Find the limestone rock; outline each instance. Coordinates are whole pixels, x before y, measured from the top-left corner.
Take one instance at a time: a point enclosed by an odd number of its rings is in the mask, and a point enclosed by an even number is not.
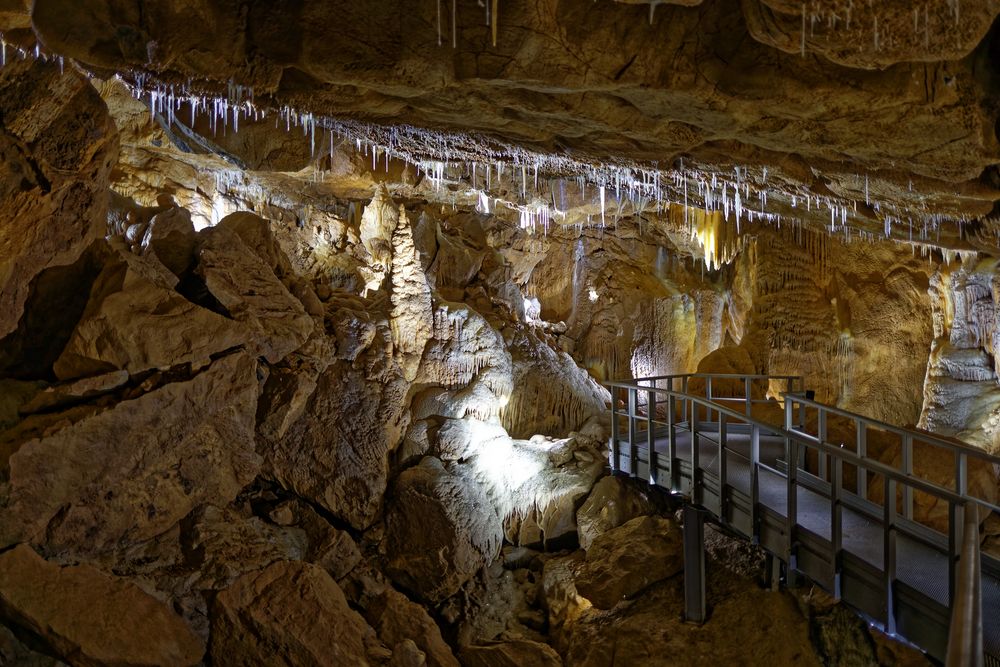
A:
[[[373,631],[358,613],[350,609],[342,591],[323,569],[304,563],[278,562],[259,572],[244,575],[216,597],[213,609],[211,657],[216,664],[255,664],[264,656],[274,663],[289,665],[370,665],[370,654],[379,648]]]
[[[45,269],[74,263],[90,243],[102,234],[107,211],[109,175],[118,154],[117,131],[104,103],[83,75],[71,68],[62,74],[57,63],[28,60],[10,61],[0,74],[0,154],[3,167],[0,171],[0,207],[7,222],[0,227],[0,340],[16,329],[35,280]]]
[[[388,666],[391,667],[422,667],[427,664],[425,655],[412,640],[406,639],[396,645],[393,649],[393,653]]]
[[[363,362],[352,364],[342,361],[332,364],[316,379],[316,386],[301,417],[287,428],[283,436],[268,440],[262,451],[268,475],[304,498],[310,499],[358,529],[367,528],[377,516],[387,484],[389,453],[401,439],[406,425],[405,400],[408,386],[397,367],[389,363],[385,355],[388,333],[383,328],[374,348],[367,351]]]
[[[513,363],[513,389],[509,399],[500,412],[501,423],[515,438],[527,438],[537,434],[558,435],[580,428],[591,416],[604,417],[609,396],[607,391],[574,362],[568,354],[556,351],[529,332],[519,332],[509,346]]]
[[[607,476],[598,481],[576,514],[580,547],[588,550],[596,538],[610,530],[619,526],[634,518],[652,513],[654,508],[647,495],[631,484],[615,476]]]
[[[409,382],[416,377],[424,349],[433,332],[434,323],[431,300],[431,292],[426,275],[421,267],[414,243],[412,226],[405,211],[401,206],[397,223],[392,235],[393,252],[391,266],[391,287],[390,300],[392,305],[391,320],[394,347],[399,353],[404,376]]]
[[[551,559],[545,562],[541,580],[544,605],[548,618],[550,636],[560,641],[567,636],[571,627],[582,614],[592,607],[591,602],[580,595],[575,583],[576,570],[585,562],[585,554],[580,550],[569,555]]]
[[[35,651],[21,642],[9,628],[0,624],[0,664],[16,665],[20,667],[65,667],[66,663],[50,656]]]
[[[380,640],[388,646],[396,646],[407,640],[412,640],[425,657],[425,663],[431,667],[459,667],[459,663],[455,658],[449,646],[443,639],[439,628],[423,607],[411,601],[404,595],[387,586],[385,591],[366,608],[365,617],[378,634]]]
[[[27,414],[55,408],[86,400],[113,391],[126,383],[129,377],[128,372],[124,370],[117,370],[104,374],[52,386],[36,394],[19,408],[21,414]]]
[[[193,665],[199,663],[205,650],[203,643],[182,620],[161,603],[127,580],[108,576],[87,565],[62,567],[45,561],[26,545],[20,545],[0,555],[0,614],[5,622],[15,624],[35,634],[53,651],[75,665]]]
[[[232,318],[244,324],[259,337],[254,342],[259,346],[261,354],[271,363],[276,363],[305,342],[313,329],[313,320],[305,311],[301,302],[292,295],[276,276],[273,269],[256,256],[236,232],[228,227],[218,226],[201,231],[196,273],[203,279],[208,290]]]
[[[303,558],[308,561],[324,568],[334,579],[339,581],[353,570],[362,560],[362,555],[350,534],[331,525],[310,506],[300,501],[286,501],[271,512],[272,519],[281,516],[287,517],[282,523],[296,526],[308,535],[308,550]]]
[[[297,527],[278,527],[269,524],[257,517],[244,517],[231,509],[207,505],[198,509],[185,522],[182,541],[186,553],[191,554],[186,564],[197,573],[187,578],[192,588],[214,590],[226,588],[238,577],[248,571],[261,569],[277,561],[305,559],[309,541],[304,530]]]
[[[468,667],[561,667],[563,662],[558,653],[548,645],[537,642],[525,640],[512,640],[480,646],[467,647],[462,650],[461,654],[464,664]]]
[[[46,545],[49,550],[79,554],[98,553],[121,542],[146,539],[165,531],[201,503],[210,502],[225,506],[257,473],[261,462],[254,450],[253,428],[257,390],[256,361],[239,353],[221,358],[189,380],[168,383],[148,393],[87,416],[74,423],[66,419],[44,434],[32,434],[28,428],[22,431],[28,439],[15,443],[15,451],[8,461],[9,479],[0,489],[0,544],[7,545],[22,541]]]
[[[683,570],[682,546],[680,531],[671,521],[657,517],[646,516],[636,518],[599,536],[594,540],[576,576],[576,589],[597,608],[610,609],[623,600],[634,596],[655,582],[671,577]]]
[[[178,278],[184,275],[193,264],[196,245],[195,229],[188,211],[179,207],[173,207],[153,215],[141,240],[140,248],[142,252],[153,255]]]
[[[118,369],[125,370],[131,375],[150,369],[165,368],[191,362],[202,362],[212,355],[245,342],[249,337],[244,327],[186,299],[178,293],[159,275],[157,265],[127,252],[112,255],[93,285],[86,310],[53,368],[57,376],[64,379],[109,372]]]
[[[495,555],[500,543],[500,519],[494,506],[480,486],[449,471],[437,458],[425,457],[418,465],[406,470],[397,478],[386,516],[387,538],[386,542],[387,572],[400,586],[431,602],[438,602],[454,594],[480,568]]]

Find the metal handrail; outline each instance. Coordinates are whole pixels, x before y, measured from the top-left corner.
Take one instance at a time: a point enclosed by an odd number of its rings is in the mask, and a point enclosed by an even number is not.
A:
[[[707,378],[706,397],[688,393],[686,379],[681,390],[657,387],[655,381],[643,387],[642,380],[606,382],[611,393],[613,469],[620,470],[621,458],[618,397],[620,388],[627,390],[627,416],[630,474],[637,475],[639,444],[647,442],[650,484],[658,484],[659,454],[655,448],[658,426],[667,426],[669,485],[672,492],[689,493],[694,506],[706,502],[704,476],[710,469],[699,466],[699,438],[707,439],[718,447],[717,459],[719,488],[710,510],[726,524],[726,487],[733,488],[726,474],[728,453],[737,453],[727,445],[730,422],[742,422],[750,431],[750,539],[759,540],[760,523],[755,517],[759,503],[759,470],[770,470],[787,479],[785,544],[780,555],[792,568],[798,548],[798,487],[802,484],[830,500],[833,576],[832,593],[840,598],[844,507],[853,507],[852,495],[843,485],[844,464],[855,467],[858,472],[858,490],[867,489],[867,474],[881,475],[884,479],[880,521],[884,538],[882,576],[885,595],[881,614],[888,634],[896,632],[896,533],[911,535],[947,555],[949,599],[953,607],[966,606],[950,629],[955,633],[972,620],[972,639],[966,631],[953,645],[963,647],[961,665],[980,665],[983,653],[979,589],[978,508],[1000,512],[1000,506],[968,494],[966,454],[979,454],[978,450],[969,452],[961,445],[929,436],[928,445],[940,443],[956,452],[956,489],[950,489],[912,474],[912,441],[924,442],[926,434],[888,425],[890,432],[905,434],[903,470],[868,457],[865,441],[868,424],[880,429],[882,422],[835,408],[830,411],[856,420],[859,432],[857,452],[826,441],[826,406],[795,392],[784,392],[785,427],[768,423],[751,415],[750,379],[770,379],[774,377],[731,374],[686,374],[687,379],[695,375]],[[948,544],[928,542],[937,531],[912,521],[913,491],[933,496],[949,504]],[[745,412],[733,410],[712,399],[710,383],[712,377],[744,379],[747,390]],[[761,434],[784,439],[787,470],[777,471],[760,460]],[[793,403],[806,401],[820,410],[818,436],[797,430],[792,423]],[[815,449],[822,469],[829,458],[832,466],[829,482],[823,469],[817,479],[830,487],[814,488],[804,464],[805,449]],[[675,431],[691,431],[690,482],[683,485]],[[657,419],[657,405],[660,398],[667,400],[666,422]],[[709,439],[701,431],[718,428],[718,441]],[[646,396],[646,415],[639,413],[639,393]],[[903,495],[903,512],[897,510],[897,486]],[[700,407],[704,407],[707,421],[699,420]],[[804,406],[799,406],[802,424],[804,429]],[[796,376],[782,376],[791,383]],[[640,441],[640,426],[646,427]]]
[[[857,467],[863,467],[886,478],[949,502],[961,505],[971,502],[1000,513],[1000,507],[975,497],[963,495],[924,479],[906,474],[875,459],[863,458],[851,451],[826,441],[819,441],[812,436],[771,424],[725,407],[715,404],[707,398],[666,389],[640,386],[621,382],[607,382],[604,386],[634,389],[638,391],[654,392],[678,399],[691,401],[709,408],[713,411],[720,412],[733,419],[741,421],[777,437],[787,438],[805,446],[816,449]],[[668,423],[636,415],[636,419],[668,427]],[[674,422],[673,427],[689,430],[691,429]]]
[[[964,530],[961,555],[957,572],[956,599],[952,601],[952,610],[945,667],[981,667],[984,663],[981,588],[981,569],[978,510],[974,502],[964,508]]]
[[[827,413],[834,414],[853,420],[861,420],[870,426],[902,436],[908,435],[914,437],[922,442],[965,453],[1000,466],[1000,456],[990,454],[984,450],[965,443],[949,440],[935,434],[890,424],[858,413],[854,413],[807,397],[804,392],[783,392],[781,397],[791,397],[794,402],[814,407]]]

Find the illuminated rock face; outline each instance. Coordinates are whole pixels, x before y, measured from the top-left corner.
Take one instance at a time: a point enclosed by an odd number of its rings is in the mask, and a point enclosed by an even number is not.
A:
[[[245,104],[185,123],[151,78],[140,102],[116,79],[87,81],[69,62],[41,62],[14,52],[0,74],[0,140],[7,186],[0,199],[0,552],[0,655],[30,655],[36,645],[71,662],[253,663],[266,652],[287,663],[408,664],[646,664],[654,656],[722,663],[746,658],[744,643],[707,628],[711,646],[686,655],[697,632],[679,623],[678,525],[644,484],[606,476],[609,395],[601,380],[707,370],[802,375],[820,399],[891,422],[919,425],[994,450],[998,442],[995,223],[985,217],[933,240],[900,230],[907,206],[925,215],[985,214],[994,199],[993,83],[980,65],[994,46],[988,27],[998,8],[984,2],[959,16],[859,9],[850,28],[833,25],[842,3],[816,5],[802,58],[799,3],[776,0],[589,3],[489,3],[498,51],[484,46],[491,28],[460,6],[456,51],[436,45],[430,6],[388,14],[388,3],[336,3],[277,13],[270,3],[246,2],[241,20],[219,2],[161,3],[145,18],[116,2],[36,0],[32,24],[18,8],[0,8],[11,44],[44,46],[106,71],[139,65],[164,78],[203,73]],[[787,594],[764,595],[741,577],[756,572],[758,553],[718,538],[712,554],[739,574],[721,574],[716,614],[735,620],[754,617],[755,658],[808,663],[830,655],[814,645],[818,610],[802,611]],[[483,132],[492,137],[411,131],[422,166],[384,148],[403,128],[365,144],[327,133],[311,114],[363,112],[369,119]],[[66,588],[66,608],[85,609],[92,593],[98,618],[134,613],[155,620],[164,637],[148,644],[103,622],[87,625],[25,593],[23,581]],[[671,165],[679,155],[697,167],[676,169],[663,198],[644,202],[663,173],[607,165],[651,158]],[[502,163],[523,148],[547,151],[557,144],[604,166],[547,152],[547,162]],[[604,181],[535,171],[537,165],[591,165]],[[904,29],[915,15],[917,29],[951,19],[955,28],[915,42]],[[973,468],[969,485],[995,498],[996,472]],[[256,99],[298,110],[261,117],[242,84],[254,84]],[[875,661],[866,627],[847,625],[864,662]],[[887,463],[899,457],[894,444],[871,439],[870,450]],[[881,43],[849,49],[879,20]],[[919,505],[919,518],[940,526],[943,508]],[[928,460],[920,471],[945,479],[949,462]],[[634,653],[605,653],[621,637],[636,637]],[[466,164],[448,154],[499,145]],[[573,42],[602,46],[566,59]],[[329,40],[330,11],[344,39]],[[675,61],[667,72],[660,57],[674,45]]]

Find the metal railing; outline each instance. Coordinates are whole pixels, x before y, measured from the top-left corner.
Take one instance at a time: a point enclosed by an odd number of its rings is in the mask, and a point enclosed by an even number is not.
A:
[[[958,596],[952,608],[947,654],[945,663],[947,667],[981,667],[984,663],[981,588],[981,561],[980,554],[978,506],[970,502],[964,510],[965,515],[963,544],[959,564],[957,590]]]
[[[830,510],[830,543],[834,597],[840,597],[840,575],[843,552],[843,508],[865,513],[881,526],[883,536],[881,574],[884,595],[880,620],[889,634],[895,632],[894,591],[896,583],[897,536],[901,534],[939,548],[926,529],[913,522],[913,494],[922,493],[948,504],[947,556],[949,565],[948,602],[955,608],[968,593],[959,584],[957,566],[962,545],[971,539],[965,525],[968,517],[979,510],[1000,511],[1000,507],[987,499],[970,496],[968,486],[968,462],[971,457],[1000,465],[1000,459],[977,449],[921,432],[904,429],[814,401],[803,392],[801,377],[727,374],[686,374],[606,383],[612,398],[612,469],[621,470],[623,442],[628,448],[629,474],[637,475],[641,448],[646,451],[649,482],[688,496],[693,504],[704,505],[705,474],[716,476],[719,497],[710,511],[725,525],[731,488],[726,469],[731,454],[746,460],[750,469],[749,496],[751,539],[759,543],[760,477],[763,470],[785,479],[784,533],[786,542],[778,557],[793,566],[799,526],[797,515],[798,489],[800,485],[828,499]],[[956,456],[954,489],[913,474],[913,446],[915,442],[949,449]],[[753,398],[753,383],[776,381],[784,383],[784,425],[778,426],[753,416],[754,404],[778,402]],[[902,465],[898,468],[869,457],[866,445],[869,428],[901,435]],[[826,429],[828,414],[849,418],[857,424],[854,448],[828,442]],[[768,465],[760,459],[761,437],[781,439],[785,465]],[[690,432],[689,481],[683,484],[678,453],[678,433]],[[716,445],[714,471],[701,466],[699,441]],[[722,382],[743,384],[743,396],[714,396],[712,388]],[[730,434],[738,431],[750,437],[746,456],[727,446]],[[868,481],[883,479],[881,503],[868,501]],[[851,466],[857,473],[855,489],[844,486],[844,466]],[[816,409],[816,435],[806,432],[806,409]],[[704,379],[704,396],[689,393],[692,379]],[[808,469],[806,451],[814,452],[816,466]],[[741,403],[739,410],[723,405],[723,401]],[[665,440],[666,452],[657,452],[657,444]],[[897,492],[902,496],[902,512],[897,509]],[[625,433],[619,421],[625,417]],[[798,424],[792,421],[798,411]]]

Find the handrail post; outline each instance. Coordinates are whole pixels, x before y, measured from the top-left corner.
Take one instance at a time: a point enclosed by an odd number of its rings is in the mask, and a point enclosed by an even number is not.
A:
[[[758,503],[759,503],[759,473],[760,451],[760,427],[755,423],[751,425],[750,450],[751,498],[751,504],[750,502],[752,543],[759,544],[760,537]]]
[[[685,397],[683,401],[682,407],[685,418],[687,418],[689,412],[689,408],[688,403],[691,401],[687,398],[688,392],[688,376],[681,377],[681,392]]]
[[[690,492],[691,498],[691,502],[695,504],[701,504],[699,465],[700,453],[698,439],[698,425],[696,420],[692,420],[690,429],[691,437],[691,453],[690,457],[691,469],[691,488]],[[696,404],[691,400],[692,410],[696,409]]]
[[[727,522],[725,513],[726,503],[727,463],[726,459],[727,455],[726,440],[727,442],[727,421],[725,413],[721,409],[718,413],[718,466],[719,492],[718,515],[723,522]]]
[[[634,387],[628,387],[628,411],[629,419],[628,424],[630,469],[628,474],[632,477],[637,477],[638,450],[637,435],[637,399],[638,389]]]
[[[818,413],[817,436],[820,443],[827,443],[827,413],[823,408],[819,408]],[[827,481],[828,455],[817,447],[817,475],[822,481]]]
[[[867,423],[860,419],[856,419],[856,453],[859,458],[867,458]],[[857,495],[863,498],[867,498],[867,469],[859,466],[857,469],[856,490]]]
[[[745,393],[745,412],[748,417],[752,416],[752,379],[746,376],[744,385]]]
[[[833,588],[834,599],[841,599],[842,545],[842,514],[841,491],[843,471],[843,459],[834,456],[831,485],[831,536],[832,554]]]
[[[620,437],[618,419],[618,401],[619,387],[612,384],[611,391],[611,456],[612,460],[611,464],[612,472],[617,473],[621,472],[620,465]]]
[[[677,462],[675,414],[676,408],[676,396],[671,392],[668,396],[668,408],[667,412],[668,416],[668,458],[669,480],[670,491],[673,493],[679,491],[679,472]]]
[[[890,635],[895,633],[894,589],[896,561],[896,530],[895,526],[896,508],[896,480],[886,476],[884,485],[883,548],[883,579],[885,595],[883,611],[885,627],[885,632]]]
[[[963,521],[962,548],[955,588],[950,599],[952,611],[946,659],[946,667],[980,667],[984,664],[981,579],[978,508],[975,502],[969,500],[962,509]]]
[[[908,476],[912,475],[913,469],[913,440],[910,434],[904,432],[902,444],[902,461],[903,473]],[[911,521],[913,517],[913,497],[912,488],[908,485],[904,485],[903,490],[903,495],[902,504],[904,518]]]
[[[647,397],[647,425],[648,475],[649,483],[654,486],[657,482],[657,454],[655,448],[655,436],[654,419],[656,411],[656,401],[655,380],[652,387],[648,392]]]
[[[785,437],[785,451],[788,462],[786,470],[786,528],[787,550],[786,562],[790,571],[796,566],[795,528],[797,523],[797,475],[798,443],[795,439]]]

